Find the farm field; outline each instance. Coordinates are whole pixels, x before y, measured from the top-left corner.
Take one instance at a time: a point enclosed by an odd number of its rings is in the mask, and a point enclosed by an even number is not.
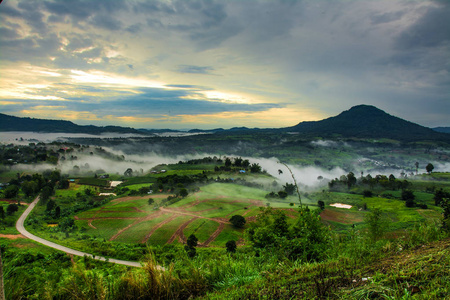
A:
[[[245,187],[233,184],[221,183],[214,183],[203,187],[197,192],[169,206],[158,206],[167,195],[158,195],[127,197],[117,198],[102,206],[75,215],[75,224],[79,227],[84,229],[84,234],[124,243],[146,243],[150,245],[160,245],[174,243],[185,243],[187,236],[194,233],[199,239],[199,246],[204,247],[212,245],[223,246],[229,238],[242,239],[243,231],[234,229],[228,222],[232,215],[239,214],[248,217],[256,215],[261,207],[265,205],[265,192],[254,188]],[[152,205],[147,204],[150,197],[155,201]]]

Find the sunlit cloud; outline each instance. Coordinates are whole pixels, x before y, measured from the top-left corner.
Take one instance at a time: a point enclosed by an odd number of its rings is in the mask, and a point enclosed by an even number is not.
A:
[[[86,72],[78,70],[71,70],[72,75],[70,75],[71,79],[78,83],[82,83],[99,84],[115,86],[119,85],[120,86],[146,87],[160,88],[164,88],[165,84],[154,81],[144,79],[136,78],[131,78],[115,74],[111,74],[104,72],[100,71],[96,71]]]

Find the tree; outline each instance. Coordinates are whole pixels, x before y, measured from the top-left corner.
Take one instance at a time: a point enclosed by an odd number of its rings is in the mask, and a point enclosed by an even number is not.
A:
[[[237,228],[243,228],[246,222],[246,221],[244,217],[240,215],[233,215],[229,220],[232,225]]]
[[[7,215],[11,215],[18,211],[18,205],[16,204],[9,204],[7,208]]]
[[[449,231],[450,231],[450,198],[443,198],[440,204],[443,209],[443,215],[442,226],[444,230]]]
[[[350,188],[354,185],[356,184],[357,180],[353,172],[351,172],[347,174],[347,184],[348,188]]]
[[[426,167],[426,170],[428,174],[432,174],[430,173],[432,172],[434,168],[433,164],[429,163],[428,164]]]
[[[53,209],[56,205],[55,201],[51,199],[47,202],[46,209],[46,211],[49,212],[53,210]]]
[[[227,157],[225,160],[225,166],[227,167],[231,167],[232,163],[230,158]]]
[[[3,206],[0,205],[0,219],[4,219],[5,217],[5,212]]]
[[[296,187],[294,184],[285,183],[287,184],[283,186],[285,192],[289,195],[293,195],[295,191]]]
[[[368,197],[372,197],[373,196],[373,192],[369,190],[364,190],[363,192],[363,196],[364,198]]]
[[[404,200],[406,201],[405,204],[407,207],[414,207],[415,205],[414,201],[415,197],[415,196],[411,190],[403,190],[401,196],[402,200]]]
[[[133,172],[134,171],[130,168],[129,168],[124,172],[124,176],[126,176],[131,177]]]
[[[27,197],[29,197],[36,193],[38,190],[38,184],[34,181],[27,181],[22,183],[21,188],[24,193]]]
[[[185,246],[185,250],[189,257],[191,258],[195,257],[196,253],[196,247],[198,243],[198,241],[197,237],[193,234],[191,234],[188,238]]]
[[[443,199],[446,198],[450,198],[450,194],[449,192],[445,192],[442,188],[438,190],[437,190],[434,195],[435,205],[438,206],[439,206]]]
[[[318,205],[320,209],[320,210],[324,210],[325,209],[325,205],[324,201],[320,200],[318,201]]]
[[[59,183],[58,188],[61,189],[68,189],[70,186],[70,182],[66,179],[64,180],[60,180]]]
[[[261,171],[262,170],[260,165],[256,163],[253,163],[250,167],[250,171],[253,173],[260,173]]]
[[[187,242],[187,246],[192,247],[196,247],[198,243],[198,238],[193,234],[192,234],[188,237]]]
[[[154,199],[153,198],[149,198],[148,200],[148,204],[151,205],[154,203]]]
[[[286,198],[288,195],[288,193],[284,191],[279,191],[278,194],[278,196],[282,199]]]
[[[287,222],[287,215],[282,211],[273,209],[269,207],[261,209],[261,213],[257,215],[256,221],[249,224],[249,228],[247,232],[250,241],[256,249],[265,249],[272,254],[291,259],[302,259],[306,261],[319,260],[323,259],[329,242],[329,229],[320,221],[320,217],[316,211],[312,211],[307,208],[301,208],[298,219],[291,227]]]
[[[233,240],[231,240],[226,243],[226,248],[227,252],[231,253],[235,253],[237,248],[236,242]]]
[[[401,195],[401,199],[404,200],[414,200],[415,198],[415,197],[414,193],[410,190],[405,189],[405,190],[402,191]]]
[[[41,191],[41,197],[42,203],[46,203],[46,202],[50,197],[53,193],[53,189],[51,187],[47,186],[45,186]]]
[[[59,218],[61,213],[61,210],[59,206],[56,206],[55,211],[55,218]]]
[[[16,197],[19,191],[19,187],[16,185],[9,185],[4,191],[4,197],[9,199],[14,198]]]
[[[386,219],[383,214],[383,211],[377,208],[375,209],[374,209],[364,217],[365,221],[368,225],[368,232],[369,236],[372,241],[375,241],[381,238],[387,229],[388,224]]]
[[[188,192],[186,188],[182,188],[179,192],[180,197],[185,198],[187,195],[188,197]]]

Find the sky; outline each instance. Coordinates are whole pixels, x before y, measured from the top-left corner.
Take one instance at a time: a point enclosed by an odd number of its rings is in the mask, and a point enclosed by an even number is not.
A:
[[[303,121],[315,121],[330,117],[359,104],[373,105],[391,114],[427,127],[450,126],[450,1],[342,0],[198,0],[133,1],[107,0],[3,0],[0,5],[0,113],[23,117],[69,120],[80,125],[114,125],[138,128],[203,129],[241,127],[275,128],[293,126]]]

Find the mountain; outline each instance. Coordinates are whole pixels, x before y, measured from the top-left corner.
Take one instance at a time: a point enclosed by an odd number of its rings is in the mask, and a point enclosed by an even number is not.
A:
[[[302,122],[293,127],[289,127],[276,129],[264,129],[241,127],[236,127],[226,130],[221,128],[210,130],[190,130],[189,133],[203,132],[212,134],[231,135],[237,135],[241,134],[252,135],[277,134],[281,132],[286,133],[298,133],[305,137],[315,137],[332,138],[336,137],[353,138],[366,138],[379,139],[383,138],[392,139],[403,141],[426,141],[426,140],[450,142],[450,133],[440,132],[402,119],[391,115],[373,106],[367,105],[359,105],[351,108],[336,116],[319,121]],[[100,127],[94,126],[83,126],[77,125],[69,121],[59,120],[51,120],[27,118],[22,118],[0,114],[0,131],[30,131],[39,132],[78,133],[99,134],[108,132],[117,133],[154,134],[162,131],[166,132],[171,130],[153,130],[149,129],[145,130],[141,129],[139,130],[127,127],[111,126]]]
[[[433,130],[438,132],[445,133],[450,133],[450,127],[436,127],[434,128],[433,129]]]
[[[35,118],[24,118],[12,116],[0,113],[0,131],[27,131],[34,132],[57,133],[75,133],[98,134],[109,132],[116,133],[129,133],[144,134],[136,129],[125,127],[111,126],[100,127],[91,125],[85,126],[77,125],[69,121],[61,120],[33,119]]]
[[[450,135],[445,133],[440,133],[428,128],[402,119],[391,115],[373,106],[367,105],[358,105],[336,116],[319,121],[302,122],[295,126],[282,129],[285,131],[292,132],[297,132],[300,134],[311,136],[332,137],[377,138],[385,138],[405,141],[428,140],[450,140]]]

